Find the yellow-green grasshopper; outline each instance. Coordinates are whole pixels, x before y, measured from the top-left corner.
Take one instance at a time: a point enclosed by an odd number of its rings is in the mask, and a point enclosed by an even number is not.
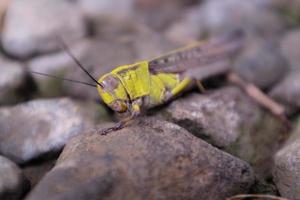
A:
[[[92,77],[71,53],[66,45],[64,47],[68,53],[75,61],[93,80],[97,85],[97,89],[100,96],[106,105],[116,112],[120,113],[124,116],[122,120],[113,127],[101,131],[101,134],[106,134],[111,131],[120,129],[125,126],[127,122],[140,115],[142,111],[162,104],[175,97],[187,88],[193,85],[196,79],[191,72],[196,72],[195,68],[205,68],[221,70],[223,72],[228,70],[229,66],[227,60],[232,55],[240,48],[242,35],[241,33],[235,33],[225,36],[211,39],[205,42],[198,42],[189,46],[176,50],[167,54],[151,60],[141,61],[133,64],[116,67],[113,71],[100,77],[98,81]]]
[[[162,56],[149,60],[141,61],[133,64],[116,67],[113,71],[102,76],[97,80],[92,76],[88,72],[73,55],[65,44],[62,42],[66,51],[74,60],[77,64],[95,83],[99,94],[105,104],[116,112],[125,116],[115,126],[99,131],[104,135],[112,131],[123,128],[129,121],[138,116],[144,111],[148,109],[165,103],[177,96],[186,89],[194,85],[204,78],[221,73],[225,73],[230,71],[230,63],[229,59],[240,49],[243,43],[243,34],[239,31],[223,36],[210,39],[206,41],[196,43],[191,45],[171,52]]]

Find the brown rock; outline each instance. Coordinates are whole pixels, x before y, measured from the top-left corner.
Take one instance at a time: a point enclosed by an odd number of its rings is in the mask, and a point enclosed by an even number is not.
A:
[[[236,87],[227,87],[214,91],[210,91],[206,94],[190,94],[171,103],[164,111],[165,118],[178,124],[188,130],[196,136],[205,140],[213,145],[223,149],[228,152],[251,163],[255,170],[260,176],[260,178],[265,178],[271,175],[270,169],[272,165],[272,161],[271,157],[278,147],[281,139],[281,123],[273,116],[269,113],[262,112],[258,105],[251,100],[246,94]]]
[[[246,192],[253,181],[253,173],[248,164],[215,148],[193,136],[175,124],[151,118],[141,120],[138,124],[104,136],[99,135],[93,131],[75,138],[67,145],[53,170],[49,172],[28,196],[26,200],[33,200],[47,197],[47,199],[140,199],[146,198],[151,199],[223,199],[237,193]]]

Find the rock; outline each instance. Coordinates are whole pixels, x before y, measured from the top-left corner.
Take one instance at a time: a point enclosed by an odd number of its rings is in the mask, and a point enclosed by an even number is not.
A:
[[[27,96],[25,96],[30,94],[30,90],[26,95],[22,93],[27,88],[28,88],[30,84],[27,78],[26,72],[21,64],[16,62],[5,59],[1,57],[0,58],[0,72],[1,70],[0,77],[0,104],[10,104],[18,102],[27,98]]]
[[[84,129],[94,126],[98,119],[104,120],[106,116],[103,109],[98,107],[92,103],[82,103],[73,101],[67,98],[61,98],[63,99],[41,100],[36,100],[10,107],[0,107],[0,125],[1,129],[0,136],[0,153],[19,163],[23,163],[46,154],[54,154],[61,150],[65,143],[72,137],[79,134]]]
[[[64,0],[28,0],[20,1],[16,0],[12,1],[7,11],[7,15],[5,19],[2,40],[4,51],[18,58],[27,58],[32,55],[49,52],[60,48],[60,45],[56,37],[57,36],[62,37],[69,41],[73,41],[84,36],[86,29],[83,17],[78,8],[72,1]]]
[[[14,163],[8,159],[0,155],[0,199],[3,200],[16,200],[21,199],[22,196],[28,191],[29,187],[29,186],[28,182],[23,174],[21,169]]]
[[[75,199],[141,199],[146,196],[150,199],[223,199],[237,193],[246,192],[253,181],[253,172],[247,163],[221,151],[193,136],[177,125],[153,118],[147,118],[132,126],[110,134],[106,136],[102,136],[92,131],[75,138],[67,144],[56,165],[40,182],[27,197],[26,200],[45,199]]]
[[[298,49],[298,48],[300,44],[299,38],[300,36],[300,29],[298,29],[296,30],[287,32],[283,38],[281,42],[281,50],[283,54],[286,58],[290,65],[292,69],[296,69],[300,70],[300,53]],[[299,10],[300,12],[300,7]]]
[[[282,31],[283,27],[283,23],[279,16],[274,13],[270,8],[268,1],[250,1],[228,0],[218,1],[220,0],[210,0],[205,2],[197,7],[194,7],[187,11],[180,20],[175,21],[166,32],[167,36],[176,41],[186,41],[197,40],[201,37],[207,36],[208,33],[217,34],[238,29],[243,29],[247,34],[254,35],[273,36]]]
[[[100,0],[102,1],[94,0],[80,0],[78,3],[86,17],[87,17],[92,20],[111,20],[124,21],[125,19],[129,20],[132,15],[134,6],[134,0]]]
[[[136,10],[134,13],[135,21],[141,20],[139,21],[141,21],[148,26],[155,30],[160,32],[166,29],[172,22],[176,21],[182,17],[182,15],[186,9],[187,8],[192,5],[196,4],[200,1],[198,0],[188,0],[184,1],[178,0],[166,0],[162,1],[158,0],[136,0],[135,6]]]
[[[289,66],[284,57],[282,56],[278,46],[275,41],[267,41],[256,38],[248,41],[245,45],[245,51],[237,59],[234,66],[234,70],[243,78],[261,88],[265,89],[270,88],[275,84],[281,81],[281,80],[289,70]]]
[[[283,148],[277,152],[274,159],[275,160],[274,171],[273,169],[274,180],[277,186],[279,191],[282,196],[290,199],[299,200],[300,198],[300,141],[300,124],[299,122],[296,130]]]
[[[300,109],[300,70],[295,70],[290,73],[279,83],[270,91],[270,96],[288,107],[288,113],[291,114],[295,113],[296,111]]]
[[[161,112],[165,119],[176,123],[185,128],[198,137],[242,159],[251,163],[259,177],[263,179],[270,176],[270,168],[272,165],[272,161],[271,157],[278,147],[281,136],[281,123],[274,117],[271,114],[262,112],[256,104],[245,94],[235,87],[225,87],[225,88],[202,94],[190,94],[173,102]]]

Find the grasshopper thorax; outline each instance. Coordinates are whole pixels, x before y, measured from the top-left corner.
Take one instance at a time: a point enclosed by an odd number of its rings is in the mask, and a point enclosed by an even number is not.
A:
[[[100,78],[98,81],[101,85],[97,85],[97,89],[100,96],[104,102],[106,104],[112,109],[117,112],[123,113],[122,112],[127,112],[129,105],[128,107],[129,100],[127,92],[122,83],[116,75],[109,73]]]

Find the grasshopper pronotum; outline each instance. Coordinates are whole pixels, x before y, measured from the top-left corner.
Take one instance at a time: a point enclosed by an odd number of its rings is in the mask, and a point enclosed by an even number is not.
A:
[[[231,72],[230,59],[242,46],[243,42],[243,34],[240,32],[234,32],[224,36],[210,39],[204,42],[198,42],[192,45],[176,50],[152,60],[141,61],[133,64],[116,67],[113,71],[104,75],[97,80],[92,76],[88,72],[73,55],[63,41],[62,42],[64,48],[77,64],[96,84],[94,85],[97,89],[100,96],[106,105],[116,112],[121,113],[124,117],[115,126],[99,131],[104,135],[112,131],[122,128],[132,119],[140,115],[141,111],[160,105],[170,100],[175,97],[187,88],[197,84],[201,86],[200,80],[218,74],[229,74],[227,79],[239,85],[252,97],[276,115],[284,119],[284,109],[278,104],[267,97],[254,86],[244,82],[235,74]]]

